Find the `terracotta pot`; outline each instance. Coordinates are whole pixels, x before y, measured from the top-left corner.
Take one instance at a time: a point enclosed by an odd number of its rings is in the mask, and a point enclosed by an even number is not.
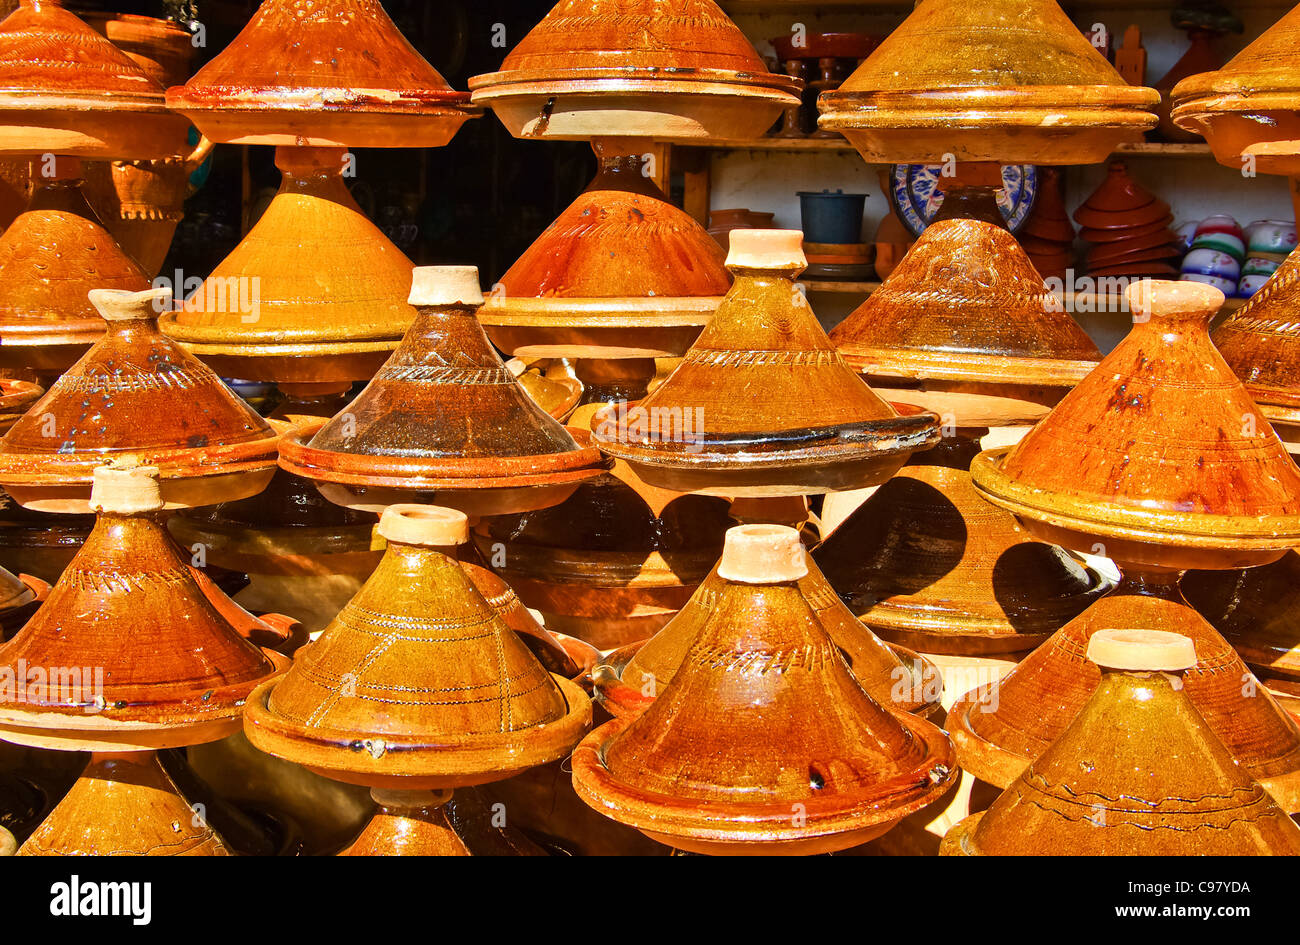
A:
[[[534,402],[553,418],[562,421],[567,419],[583,398],[585,386],[571,363],[566,359],[534,359],[530,362],[523,359],[513,358],[505,364]]]
[[[1271,420],[1300,421],[1300,385],[1296,380],[1300,364],[1300,325],[1293,313],[1300,304],[1300,249],[1289,256],[1260,291],[1215,330],[1212,340],[1227,362]]]
[[[253,746],[337,780],[392,790],[433,790],[491,782],[563,756],[591,725],[591,706],[585,693],[569,680],[549,674],[492,608],[458,564],[438,550],[463,542],[468,528],[464,514],[428,506],[396,506],[385,512],[378,529],[389,545],[378,570],[314,645],[302,651],[282,683],[261,687],[249,698],[245,730]],[[375,651],[376,633],[388,640],[382,654]],[[359,742],[371,748],[356,752]]]
[[[806,494],[863,487],[884,480],[901,466],[906,455],[938,438],[935,416],[908,409],[903,417],[871,391],[842,360],[792,281],[806,267],[801,232],[776,230],[734,230],[729,265],[737,280],[715,317],[672,376],[633,409],[613,404],[592,417],[593,435],[603,450],[625,461],[648,483],[669,489],[732,496]],[[751,393],[757,389],[765,394],[757,403]]]
[[[865,842],[945,793],[957,775],[949,744],[941,730],[915,716],[883,710],[861,687],[798,586],[807,571],[807,557],[797,531],[780,526],[753,525],[731,529],[718,571],[722,579],[712,618],[704,621],[671,681],[643,713],[609,722],[584,739],[573,754],[574,785],[580,797],[597,811],[678,849],[706,853],[795,854],[829,852]]]
[[[1105,159],[1120,142],[1136,141],[1157,122],[1150,109],[1160,101],[1154,89],[1130,87],[1052,0],[1001,1],[972,4],[952,0],[925,0],[896,28],[837,91],[822,93],[819,128],[842,132],[870,163],[932,163],[949,154],[963,160],[1042,164],[1095,163]]]
[[[542,411],[526,394],[489,343],[475,316],[483,299],[474,267],[432,267],[417,270],[410,299],[420,312],[402,344],[359,397],[332,421],[285,442],[280,464],[292,473],[316,480],[329,500],[373,511],[416,494],[439,495],[439,500],[474,514],[503,514],[553,506],[571,495],[578,483],[600,475],[605,467],[597,450],[579,445],[569,431]]]
[[[369,379],[390,355],[415,314],[406,302],[413,265],[363,213],[344,184],[343,171],[348,158],[344,149],[283,147],[276,150],[276,163],[284,176],[279,192],[247,236],[178,311],[165,315],[162,328],[225,376],[290,383],[349,383]]]
[[[439,147],[448,143],[466,120],[482,113],[468,105],[468,94],[454,91],[402,36],[378,0],[318,0],[306,8],[296,0],[265,0],[235,40],[187,83],[167,90],[167,106],[189,118],[210,140],[226,143],[322,147]]]
[[[157,331],[158,312],[171,303],[169,288],[136,293],[113,290],[93,290],[89,297],[107,324],[107,333],[0,439],[0,480],[16,501],[38,510],[85,512],[93,468],[113,458],[128,455],[161,469],[165,500],[170,508],[213,504],[259,493],[272,478],[277,443],[286,425],[274,429],[238,398],[205,366]]]
[[[165,109],[161,86],[124,53],[68,11],[56,0],[22,0],[17,9],[0,23],[0,137],[0,153],[53,154],[83,157],[149,159],[177,153],[183,145],[188,124]]]
[[[601,167],[589,188],[544,232],[502,278],[485,303],[479,316],[495,345],[521,357],[646,358],[683,355],[708,321],[732,283],[720,247],[694,219],[667,201],[645,169],[644,149],[628,143],[596,142]]]
[[[1084,227],[1080,230],[1079,235],[1085,242],[1095,244],[1111,243],[1143,238],[1156,234],[1162,234],[1170,232],[1170,225],[1174,220],[1170,214],[1166,219],[1158,220],[1150,224],[1134,227],[1123,227],[1111,230],[1095,229]]]
[[[787,108],[798,106],[802,83],[788,76],[771,74],[746,37],[711,0],[562,0],[507,56],[497,72],[470,79],[474,104],[491,107],[513,136],[584,139],[603,135],[670,138],[749,139],[762,136]]]
[[[1162,631],[1113,629],[1096,632],[1089,641],[1087,654],[1100,668],[1100,684],[1076,717],[991,807],[954,827],[945,838],[942,851],[949,855],[1127,856],[1294,855],[1300,852],[1300,828],[1236,762],[1198,711],[1181,677],[1198,662],[1192,639]]]

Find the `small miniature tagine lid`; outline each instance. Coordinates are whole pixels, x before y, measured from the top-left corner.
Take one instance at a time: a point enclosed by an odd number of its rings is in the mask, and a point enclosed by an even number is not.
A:
[[[171,304],[171,289],[162,288],[136,293],[114,290],[92,290],[89,298],[108,325],[105,333],[0,440],[0,480],[20,503],[37,509],[44,500],[57,503],[81,496],[80,508],[50,507],[52,511],[83,511],[94,468],[114,457],[129,455],[160,470],[169,507],[209,504],[254,494],[266,485],[274,472],[277,444],[284,429],[271,426],[239,398],[211,370],[157,330],[158,314]],[[184,493],[182,483],[190,483],[196,492]]]
[[[0,729],[5,739],[34,746],[85,750],[181,746],[219,739],[238,729],[244,701],[255,686],[282,671],[288,660],[250,645],[222,615],[189,572],[188,559],[169,537],[158,513],[164,508],[157,468],[122,464],[95,469],[91,505],[99,514],[96,525],[39,610],[13,640],[0,647],[0,666],[10,669],[11,686],[0,692]],[[78,671],[50,677],[53,666]]]
[[[591,427],[600,448],[629,463],[646,482],[681,491],[713,491],[740,496],[739,490],[774,490],[768,494],[801,494],[861,487],[885,479],[899,467],[907,454],[938,439],[937,417],[912,407],[903,416],[879,397],[844,362],[792,280],[807,266],[800,231],[734,230],[727,264],[738,278],[713,319],[670,378],[636,406],[612,405],[593,416]]]
[[[162,88],[127,55],[54,0],[21,0],[16,9],[0,23],[0,153],[52,153],[102,158],[162,158],[175,153],[184,144],[185,120],[166,111]]]
[[[720,566],[719,604],[712,619],[705,621],[672,680],[642,714],[613,720],[588,736],[573,754],[574,787],[585,802],[600,812],[680,849],[709,851],[766,843],[800,852],[825,852],[859,843],[940,796],[958,774],[950,742],[938,728],[912,715],[885,711],[861,687],[797,585],[807,573],[806,554],[796,530],[784,526],[750,525],[730,529]]]
[[[1131,138],[1155,126],[1157,118],[1151,110],[1161,98],[1154,89],[1129,86],[1053,0],[993,0],[975,5],[953,0],[921,0],[913,11],[837,90],[820,95],[821,128],[846,132],[865,131],[875,134],[870,158],[886,163],[926,163],[946,151],[960,158],[986,158],[998,153],[1003,163],[1092,163],[1110,153],[1100,147]],[[947,148],[931,154],[928,131],[941,132]],[[1044,162],[1039,131],[1049,134],[1051,160]]]
[[[590,701],[580,688],[561,677],[550,675],[484,599],[460,565],[443,552],[466,540],[467,524],[464,513],[432,506],[406,505],[387,508],[378,529],[389,545],[378,569],[314,644],[302,651],[284,680],[258,690],[251,699],[245,730],[256,747],[342,780],[376,786],[453,787],[493,781],[564,756],[591,725]]]
[[[1295,855],[1300,852],[1300,829],[1257,782],[1236,763],[1188,698],[1179,674],[1197,664],[1196,648],[1187,636],[1155,630],[1107,629],[1092,635],[1086,656],[1102,668],[1101,684],[1076,718],[1052,745],[984,812],[957,824],[945,837],[942,853],[953,855]]]
[[[282,448],[281,466],[307,478],[354,486],[407,490],[523,488],[573,484],[600,475],[605,465],[597,449],[580,445],[569,431],[533,402],[489,343],[475,315],[483,300],[476,267],[428,267],[415,270],[410,302],[420,311],[400,346],[357,399],[310,437],[305,434],[287,438]]]
[[[1208,324],[1225,299],[1219,290],[1199,283],[1144,281],[1130,287],[1127,295],[1135,327],[1120,345],[1013,448],[984,452],[971,465],[975,486],[985,497],[1024,519],[1061,530],[1058,539],[1084,552],[1093,548],[1088,536],[1167,547],[1231,552],[1259,558],[1221,566],[1267,563],[1300,542],[1300,472],[1246,390],[1209,341]]]
[[[446,144],[466,120],[482,113],[469,105],[469,93],[456,92],[401,34],[378,0],[264,0],[251,20],[231,44],[184,85],[167,90],[167,105],[189,118],[213,141],[246,144],[336,145],[363,144],[369,147],[437,147]]]
[[[1300,249],[1289,255],[1262,289],[1253,296],[1214,331],[1213,340],[1220,353],[1270,419],[1300,425],[1300,325],[1294,314],[1300,306]]]

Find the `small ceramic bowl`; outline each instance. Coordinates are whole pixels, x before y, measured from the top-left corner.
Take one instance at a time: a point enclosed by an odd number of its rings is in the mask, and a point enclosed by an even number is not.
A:
[[[1246,245],[1243,239],[1231,233],[1215,231],[1209,231],[1196,235],[1191,245],[1191,250],[1206,249],[1222,253],[1230,256],[1240,264],[1246,257]]]
[[[1235,295],[1239,286],[1235,279],[1229,279],[1192,272],[1185,272],[1180,277],[1181,281],[1197,282],[1216,287],[1228,297]]]
[[[1244,242],[1245,238],[1244,232],[1236,220],[1229,215],[1221,214],[1208,217],[1202,220],[1195,230],[1195,236],[1211,233],[1224,233],[1232,235]]]
[[[1250,252],[1290,253],[1297,247],[1297,227],[1292,221],[1261,220],[1251,223],[1246,229],[1247,242]]]
[[[1229,280],[1235,285],[1241,273],[1241,266],[1237,259],[1226,253],[1207,248],[1194,248],[1183,258],[1181,269],[1182,273],[1194,273]]]
[[[1185,252],[1189,250],[1195,237],[1197,229],[1200,225],[1198,221],[1189,221],[1175,226],[1175,231],[1178,237],[1178,244],[1182,252]]]
[[[1271,276],[1255,274],[1243,276],[1238,285],[1236,296],[1239,298],[1250,298],[1261,289],[1270,280]]]
[[[1279,268],[1280,263],[1275,260],[1253,256],[1246,261],[1241,272],[1242,276],[1262,276],[1266,278],[1272,275]]]

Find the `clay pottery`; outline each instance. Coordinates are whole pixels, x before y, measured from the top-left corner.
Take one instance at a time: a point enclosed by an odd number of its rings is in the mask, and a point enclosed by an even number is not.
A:
[[[1096,213],[1121,213],[1143,208],[1155,203],[1167,207],[1158,201],[1128,174],[1126,164],[1120,161],[1114,161],[1109,164],[1108,176],[1080,207]]]
[[[1132,239],[1140,239],[1156,234],[1162,234],[1170,232],[1169,228],[1174,219],[1171,214],[1165,219],[1159,220],[1153,223],[1137,227],[1124,227],[1108,230],[1083,227],[1078,234],[1086,243],[1099,244],[1126,241]]]
[[[80,548],[94,524],[94,515],[53,514],[31,511],[19,505],[6,493],[0,490],[0,566],[18,574],[29,574],[46,583],[55,582]]]
[[[274,158],[284,177],[279,191],[251,231],[178,311],[165,314],[162,328],[225,376],[289,383],[336,384],[341,389],[358,380],[368,380],[393,351],[415,314],[406,302],[413,265],[375,225],[366,219],[344,183],[343,173],[348,157],[344,148],[279,147]]]
[[[1178,127],[1205,137],[1220,164],[1240,169],[1250,157],[1257,172],[1292,175],[1300,172],[1300,158],[1296,142],[1300,137],[1300,121],[1295,108],[1295,95],[1300,86],[1300,75],[1296,71],[1293,52],[1300,27],[1300,9],[1292,9],[1220,69],[1187,77],[1176,85],[1170,97],[1172,120]]]
[[[1173,17],[1175,27],[1186,29],[1189,42],[1187,50],[1169,71],[1154,86],[1163,96],[1158,108],[1159,118],[1158,135],[1162,140],[1176,142],[1194,142],[1202,140],[1200,135],[1179,127],[1173,120],[1171,114],[1172,107],[1171,94],[1180,81],[1191,76],[1216,71],[1224,65],[1223,57],[1217,48],[1220,37],[1227,32],[1241,33],[1244,28],[1241,21],[1230,15],[1215,17],[1200,11],[1192,11],[1192,17],[1180,16],[1177,8]]]
[[[844,602],[870,630],[889,642],[929,653],[982,656],[1022,652],[1034,648],[1113,588],[1111,583],[1058,547],[1035,541],[1009,513],[982,500],[971,483],[969,465],[979,450],[980,430],[962,428],[928,451],[915,453],[903,469],[883,485],[818,547],[812,556]]]
[[[0,152],[106,158],[155,158],[178,152],[185,141],[186,121],[165,109],[162,87],[125,54],[54,0],[24,0],[0,25]]]
[[[734,229],[756,229],[775,228],[774,220],[775,214],[770,212],[758,212],[745,209],[724,209],[710,211],[708,231],[726,253],[730,248],[729,234]]]
[[[49,583],[29,574],[15,575],[0,566],[0,641],[8,640],[22,627],[47,597],[51,588]]]
[[[807,556],[796,530],[782,526],[750,525],[730,530],[718,573],[722,579],[714,618],[704,622],[668,685],[642,713],[608,722],[583,740],[572,756],[574,786],[581,798],[600,813],[681,851],[732,854],[812,854],[848,848],[884,833],[900,819],[939,798],[958,775],[950,746],[941,730],[914,715],[886,711],[863,690],[798,586],[807,573]]]
[[[396,790],[438,790],[496,781],[563,756],[591,725],[590,701],[577,685],[548,673],[475,588],[459,564],[437,550],[455,545],[467,528],[464,514],[428,506],[396,506],[386,511],[378,528],[389,544],[381,566],[315,644],[301,652],[285,682],[259,688],[250,699],[245,729],[253,746],[337,780]],[[358,753],[357,743],[372,747]]]
[[[86,11],[80,15],[86,24],[103,35],[115,46],[129,57],[135,64],[164,88],[183,82],[189,77],[191,64],[196,50],[192,35],[174,21],[139,15],[107,12]]]
[[[468,104],[469,94],[453,91],[440,74],[407,42],[377,0],[321,0],[305,5],[297,0],[265,0],[232,43],[184,85],[167,89],[167,105],[193,122],[210,139],[221,143],[339,147],[362,144],[377,148],[441,147],[449,142],[466,120],[482,113]]]
[[[491,107],[513,136],[526,138],[586,139],[603,135],[689,139],[750,139],[764,136],[785,110],[800,105],[801,81],[770,72],[749,41],[712,0],[562,0],[506,57],[498,71],[470,79],[474,105]]]
[[[1154,262],[1150,262],[1123,264],[1103,267],[1090,270],[1087,275],[1094,278],[1121,277],[1166,280],[1177,279],[1180,275],[1179,270],[1174,266],[1159,262]]]
[[[153,751],[114,752],[96,751],[84,773],[71,790],[19,850],[21,856],[229,856],[231,851],[198,811],[183,797]]]
[[[200,506],[247,497],[264,489],[274,472],[277,442],[288,425],[271,426],[237,398],[212,371],[158,331],[158,313],[172,301],[169,288],[133,293],[115,290],[93,290],[89,297],[107,325],[106,334],[0,439],[0,479],[13,499],[38,511],[86,512],[93,468],[115,457],[130,456],[160,469],[167,507]]]
[[[868,162],[900,164],[931,163],[950,153],[959,160],[998,161],[1005,164],[1083,164],[1103,161],[1121,142],[1136,141],[1157,122],[1151,110],[1160,100],[1153,89],[1129,86],[1052,0],[998,0],[972,5],[953,0],[923,0],[837,91],[821,94],[819,128],[843,133]]]
[[[544,232],[502,278],[479,314],[494,345],[522,357],[644,358],[684,355],[732,284],[719,245],[693,218],[671,204],[644,170],[644,148],[625,142],[597,142],[600,170],[588,189]]]
[[[556,505],[572,494],[578,483],[600,476],[605,467],[597,449],[577,443],[572,434],[529,399],[488,341],[475,315],[483,300],[475,267],[432,267],[416,269],[410,300],[420,311],[402,344],[358,398],[328,423],[286,439],[281,452],[281,467],[315,481],[330,501],[372,511],[420,493],[473,514],[505,514]]]
[[[0,239],[0,366],[60,374],[80,358],[88,346],[103,335],[103,322],[87,298],[93,289],[114,289],[133,292],[149,289],[149,277],[106,230],[82,194],[83,169],[79,159],[62,157],[42,163],[42,172],[32,175],[37,185],[30,204]]]
[[[512,374],[534,402],[553,418],[562,421],[569,417],[583,398],[585,386],[573,367],[567,359],[536,359],[528,360],[513,358],[505,364]]]
[[[0,696],[0,731],[5,739],[20,744],[64,750],[138,750],[194,744],[219,738],[239,729],[242,705],[255,685],[281,672],[288,660],[250,645],[210,602],[159,519],[163,504],[157,468],[124,465],[96,469],[91,505],[100,513],[93,531],[40,610],[12,641],[0,647],[0,665],[9,668],[10,686]],[[46,667],[68,668],[59,678],[47,674]]]
[[[937,668],[907,648],[887,645],[860,624],[840,600],[811,558],[803,564],[807,573],[797,581],[798,600],[783,601],[784,607],[764,612],[766,621],[801,619],[810,611],[820,628],[831,640],[864,690],[879,704],[897,712],[911,712],[927,719],[939,712],[943,683]],[[726,582],[715,567],[683,609],[653,638],[614,650],[593,672],[596,695],[602,706],[614,716],[632,715],[644,709],[672,682],[691,646],[727,598]]]
[[[1036,537],[1085,552],[1102,541],[1108,556],[1120,562],[1165,568],[1233,568],[1267,564],[1300,541],[1300,473],[1243,386],[1209,341],[1208,324],[1224,300],[1220,291],[1194,282],[1154,282],[1131,285],[1127,295],[1135,326],[1121,344],[1013,448],[985,452],[971,465],[975,486],[986,498],[1016,514]]]
[[[13,425],[43,394],[44,390],[34,382],[16,379],[0,378],[0,435],[6,433]]]
[[[1064,177],[1059,168],[1040,168],[1040,182],[1032,210],[1019,232],[1020,237],[1036,237],[1056,243],[1073,243],[1074,233],[1064,201]]]
[[[801,232],[780,230],[736,230],[727,264],[737,279],[714,318],[671,377],[636,406],[610,405],[592,417],[593,436],[601,449],[625,461],[649,484],[678,491],[735,496],[801,495],[862,487],[882,481],[900,468],[907,454],[937,439],[936,416],[902,406],[902,415],[872,392],[837,353],[793,279],[806,268]],[[765,391],[757,402],[751,391]]]
[[[948,855],[1158,856],[1251,855],[1295,855],[1300,852],[1300,828],[1233,758],[1198,711],[1182,676],[1198,664],[1194,641],[1174,633],[1116,628],[1097,631],[1088,642],[1086,658],[1100,668],[1100,683],[1074,720],[990,807],[953,827],[945,837],[942,852]]]

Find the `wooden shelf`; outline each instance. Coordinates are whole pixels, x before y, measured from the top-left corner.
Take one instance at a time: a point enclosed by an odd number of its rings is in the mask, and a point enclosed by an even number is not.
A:
[[[842,282],[804,278],[798,281],[805,287],[808,294],[824,293],[829,294],[843,294],[867,297],[882,286],[880,282]],[[1114,307],[1121,304],[1121,300],[1117,298],[1096,296],[1079,296],[1067,294],[1064,300],[1067,309],[1079,308],[1095,310],[1102,309],[1120,311]],[[1222,310],[1223,314],[1234,312],[1244,306],[1247,300],[1238,298],[1231,298],[1226,300]]]
[[[856,153],[852,145],[842,138],[785,138],[770,136],[746,141],[711,141],[706,139],[669,141],[665,139],[662,143],[675,145],[679,147],[700,148],[722,151],[742,151]],[[1117,147],[1115,154],[1132,157],[1213,159],[1209,145],[1202,142],[1192,143],[1143,142]]]

